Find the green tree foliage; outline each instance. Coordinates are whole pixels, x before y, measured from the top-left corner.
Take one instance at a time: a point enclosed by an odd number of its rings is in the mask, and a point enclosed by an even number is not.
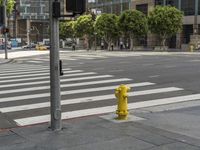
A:
[[[91,39],[94,35],[94,21],[92,17],[92,15],[88,14],[90,15],[83,15],[79,17],[76,21],[74,25],[75,32],[77,37],[84,37],[86,42],[87,46],[86,46],[88,50],[90,47],[90,41]]]
[[[96,20],[95,26],[95,30],[98,35],[103,38],[104,38],[105,41],[108,42],[108,48],[110,51],[111,43],[113,40],[114,39],[119,36],[118,18],[116,15],[112,14],[103,14],[99,16],[98,16]]]
[[[142,12],[135,10],[127,10],[120,15],[119,20],[119,25],[120,29],[124,35],[128,35],[129,36],[131,40],[131,44],[130,48],[132,51],[133,47],[133,41],[134,37],[136,39],[144,36],[148,32],[148,28],[147,26],[148,22],[146,17]]]
[[[160,36],[162,44],[162,46],[165,46],[166,40],[168,38],[176,34],[176,33],[181,31],[182,27],[183,13],[179,10],[174,7],[168,6],[156,6],[153,11],[149,13],[148,22],[149,28],[151,32]]]
[[[7,10],[8,14],[11,14],[14,8],[15,2],[15,0],[7,0]],[[0,5],[4,4],[3,3],[3,0],[0,0]]]
[[[61,27],[59,27],[60,33],[60,39],[73,38],[74,38],[75,33],[74,28],[75,21],[67,21],[63,22],[60,22],[59,26]]]

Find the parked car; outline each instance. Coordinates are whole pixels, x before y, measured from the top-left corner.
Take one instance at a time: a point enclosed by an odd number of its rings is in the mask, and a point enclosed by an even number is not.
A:
[[[36,45],[36,49],[39,50],[47,50],[47,47],[44,45]]]
[[[3,44],[4,45],[0,45],[0,50],[4,50],[5,49],[5,45]],[[7,49],[12,49],[11,45],[9,44],[7,44]]]
[[[35,43],[31,43],[28,45],[22,46],[22,48],[27,49],[36,48],[36,44]]]

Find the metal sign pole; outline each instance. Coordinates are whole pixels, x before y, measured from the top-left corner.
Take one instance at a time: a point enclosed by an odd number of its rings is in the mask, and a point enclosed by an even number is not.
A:
[[[4,29],[8,28],[7,27],[7,9],[6,8],[7,0],[4,0],[3,3],[4,17]],[[5,43],[5,59],[8,59],[7,48],[7,33],[8,32],[4,33]]]
[[[60,83],[59,58],[59,22],[58,18],[53,17],[53,4],[54,0],[50,0],[49,6],[49,10],[50,16],[49,15],[50,21],[50,62],[50,83],[51,91],[50,89],[51,95],[50,93],[51,97],[51,129],[54,130],[61,130],[62,128],[61,112],[60,93]]]

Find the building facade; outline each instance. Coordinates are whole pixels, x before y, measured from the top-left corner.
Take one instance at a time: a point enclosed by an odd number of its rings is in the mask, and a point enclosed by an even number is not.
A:
[[[147,15],[156,5],[169,5],[174,6],[184,12],[183,26],[183,30],[182,33],[176,35],[169,39],[168,40],[168,46],[171,48],[180,48],[185,49],[188,45],[190,42],[190,38],[192,34],[199,34],[200,32],[199,28],[200,20],[200,4],[199,0],[88,0],[89,6],[91,10],[98,14],[105,13],[114,13],[118,15],[122,13],[125,10],[131,9],[135,9],[141,11],[145,14]],[[146,41],[144,46],[152,47],[156,45],[158,45],[159,41],[155,36],[155,35],[148,34],[147,38],[145,39]]]
[[[10,29],[10,38],[21,38],[23,43],[23,46],[26,42],[28,44],[32,42],[36,43],[41,41],[46,38],[49,38],[49,1],[47,0],[16,0],[16,3],[13,12],[8,18],[9,18],[8,25]]]

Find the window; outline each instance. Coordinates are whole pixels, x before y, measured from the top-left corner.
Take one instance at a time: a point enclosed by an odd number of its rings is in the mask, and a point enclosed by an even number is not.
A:
[[[140,5],[136,5],[136,10],[143,12],[145,15],[148,15],[148,4],[142,4]]]
[[[165,1],[161,0],[155,0],[155,5],[163,5],[163,2]]]
[[[190,15],[194,15],[195,13],[195,0],[181,0],[181,9],[184,13],[184,15],[189,16]]]

